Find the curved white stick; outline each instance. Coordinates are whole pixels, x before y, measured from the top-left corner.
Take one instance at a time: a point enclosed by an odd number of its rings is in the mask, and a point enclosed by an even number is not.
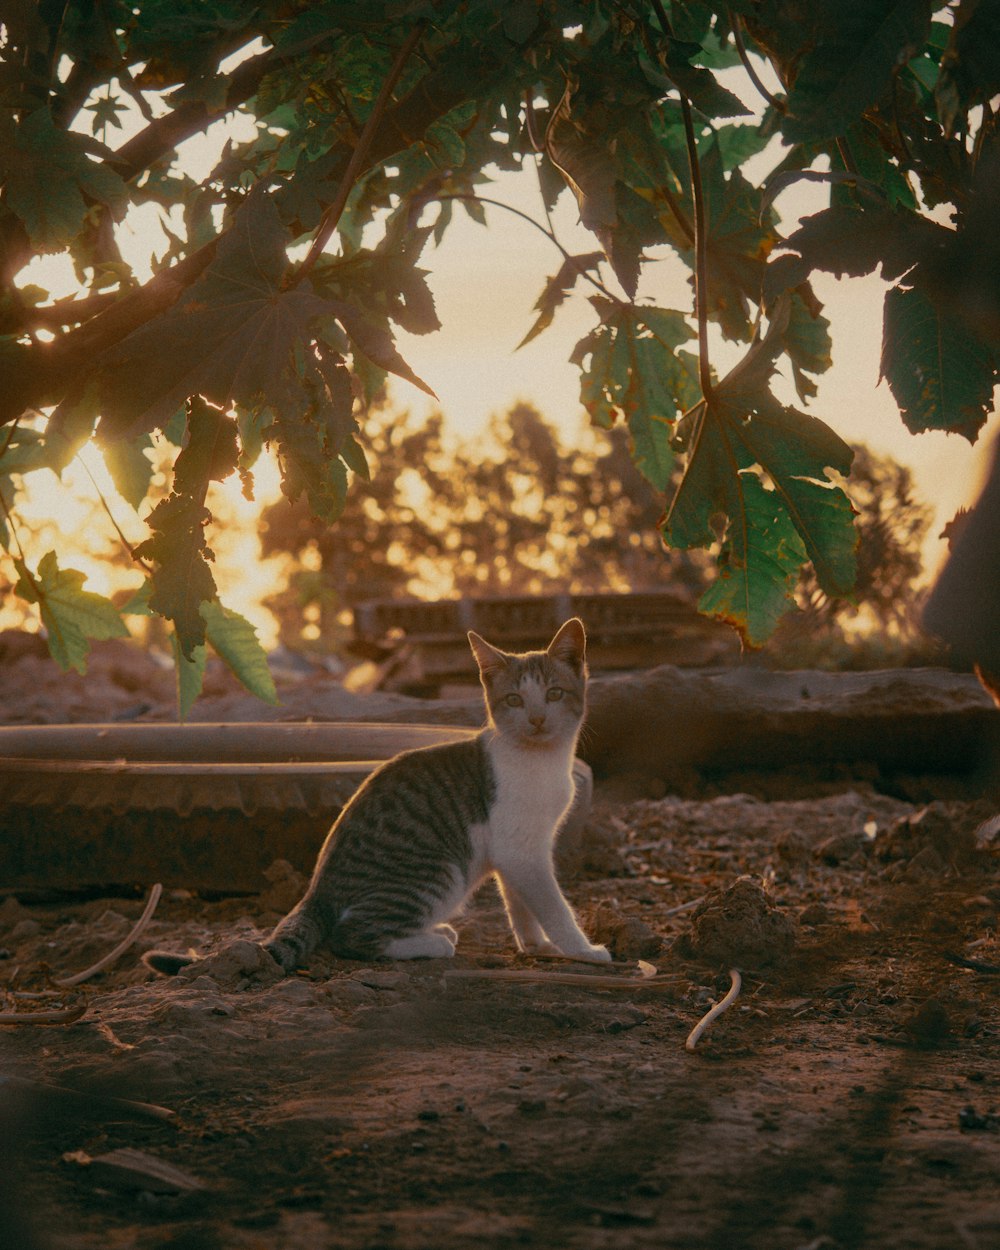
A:
[[[144,911],[129,934],[110,952],[90,967],[76,974],[67,977],[55,979],[53,983],[60,988],[68,988],[79,984],[100,972],[111,964],[138,939],[150,920],[162,894],[162,884],[156,883],[151,889]]]
[[[731,986],[724,998],[714,1005],[696,1025],[691,1031],[686,1040],[685,1047],[688,1051],[693,1051],[699,1039],[712,1023],[731,1006],[739,994],[741,987],[741,975],[738,969],[733,968],[728,971],[731,979]]]

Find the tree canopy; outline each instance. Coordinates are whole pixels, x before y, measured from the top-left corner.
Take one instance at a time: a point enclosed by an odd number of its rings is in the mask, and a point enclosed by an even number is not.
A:
[[[735,0],[728,4],[687,0],[372,0],[362,5],[330,0],[135,0],[9,0],[0,30],[0,537],[17,566],[17,592],[39,606],[56,659],[82,668],[88,640],[125,631],[121,616],[57,556],[19,549],[16,489],[26,473],[61,470],[86,440],[97,439],[125,498],[140,506],[150,475],[150,435],[177,443],[171,492],[146,515],[150,536],[131,551],[146,580],[131,610],[156,611],[172,623],[181,661],[196,664],[207,638],[243,664],[244,627],[218,603],[208,541],[212,484],[238,471],[251,491],[253,462],[264,442],[278,450],[285,494],[331,525],[342,511],[351,475],[366,476],[365,411],[389,372],[427,389],[395,347],[393,326],[423,334],[439,330],[426,265],[458,209],[485,222],[488,171],[535,165],[547,206],[572,194],[595,247],[572,256],[552,233],[555,262],[524,340],[544,332],[567,297],[588,297],[594,326],[575,348],[583,405],[598,425],[625,424],[636,467],[665,500],[660,534],[671,547],[715,549],[718,570],[700,605],[760,644],[789,606],[804,561],[827,596],[850,595],[857,572],[854,508],[832,475],[848,472],[852,451],[825,422],[775,397],[771,378],[781,364],[806,407],[832,349],[810,274],[881,274],[888,282],[881,368],[910,430],[950,430],[974,441],[991,408],[1000,330],[1000,159],[994,102],[1000,90],[1000,4],[995,0]],[[148,278],[134,275],[118,247],[121,227],[149,203],[170,211],[169,241]],[[636,298],[642,264],[661,247],[673,250],[692,270],[691,297],[668,309]],[[205,179],[187,173],[179,149],[221,117],[238,112],[252,124],[252,139],[231,143]],[[76,296],[55,299],[30,279],[32,258],[67,252],[80,282]],[[781,195],[800,179],[829,187],[829,205],[782,234]],[[711,362],[709,323],[744,353],[723,377]],[[761,71],[766,61],[781,85],[769,90]]]

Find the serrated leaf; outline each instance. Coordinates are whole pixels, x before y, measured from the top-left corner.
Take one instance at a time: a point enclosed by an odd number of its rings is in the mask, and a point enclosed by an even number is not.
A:
[[[308,338],[311,320],[332,310],[306,283],[286,290],[281,287],[287,264],[285,248],[290,239],[271,200],[264,191],[252,194],[236,213],[231,230],[220,241],[216,259],[174,307],[130,334],[98,361],[103,415],[98,434],[106,441],[133,436],[163,425],[189,396],[199,394],[227,409],[236,402],[249,406],[269,392],[290,363],[292,348]]]
[[[121,440],[103,449],[102,455],[109,473],[120,495],[137,511],[146,497],[153,472],[153,464],[145,452],[152,447],[152,441],[148,435],[142,435],[136,440]]]
[[[782,131],[790,143],[818,142],[844,133],[885,91],[894,69],[923,48],[931,26],[932,0],[839,0],[823,5],[818,43],[805,54],[788,97]]]
[[[515,351],[525,346],[540,334],[552,323],[556,309],[563,303],[579,278],[585,273],[596,269],[605,256],[601,251],[567,256],[557,273],[548,279],[534,307],[539,314],[531,328],[517,345]]]
[[[751,646],[759,646],[770,636],[781,617],[789,608],[805,553],[799,536],[774,493],[766,490],[755,473],[747,472],[738,475],[733,494],[738,502],[727,533],[728,545],[716,580],[702,596],[697,605],[700,611],[734,625]]]
[[[87,142],[83,136],[59,129],[54,123],[48,108],[39,108],[16,125],[11,120],[0,126],[0,178],[7,206],[21,220],[35,249],[42,252],[58,251],[73,241],[83,228],[89,209],[87,197],[105,205],[118,217],[123,214],[127,201],[127,191],[121,178],[108,167],[92,160],[87,152]]]
[[[140,585],[118,609],[122,616],[134,615],[149,616],[153,614],[149,601],[153,590],[153,586],[149,579],[144,579]]]
[[[946,307],[940,307],[919,288],[898,286],[887,292],[884,305],[884,325],[880,378],[886,378],[907,427],[914,433],[934,429],[958,433],[975,443],[980,429],[992,411],[992,398],[998,375],[996,354],[983,341],[969,332]]]
[[[657,489],[665,489],[672,472],[674,457],[670,444],[677,415],[697,399],[696,379],[691,372],[692,357],[675,349],[693,335],[682,313],[661,309],[620,304],[609,311],[604,321],[576,347],[572,359],[581,366],[581,401],[595,422],[608,428],[619,415],[625,418],[632,438],[634,458],[639,469]]]
[[[227,608],[216,599],[202,604],[201,613],[205,622],[207,640],[214,650],[248,691],[265,702],[276,705],[279,701],[273,679],[268,666],[266,654],[258,639],[254,626],[237,612]]]
[[[752,646],[763,642],[781,614],[789,609],[797,571],[807,557],[813,561],[820,584],[832,595],[849,594],[856,576],[856,532],[853,525],[854,511],[845,493],[828,480],[828,467],[846,475],[853,457],[850,447],[822,422],[781,405],[764,390],[740,395],[733,384],[728,395],[725,381],[717,386],[712,404],[699,406],[687,442],[689,449],[684,475],[671,503],[663,529],[666,542],[683,548],[709,546],[718,538],[720,518],[725,527],[720,559],[720,583],[709,591],[702,605],[736,626]],[[772,486],[767,490],[762,473]]]
[[[182,722],[186,720],[191,708],[201,693],[207,664],[207,647],[203,644],[196,645],[188,655],[184,654],[176,632],[171,634],[171,646],[175,667],[178,710],[178,719]]]
[[[86,671],[86,659],[89,649],[89,640],[104,640],[128,635],[128,630],[113,603],[105,597],[83,589],[87,575],[72,569],[59,569],[56,551],[50,551],[40,561],[37,571],[32,575],[22,560],[14,560],[20,577],[14,591],[28,602],[38,604],[50,653],[64,672],[74,669],[82,674]]]

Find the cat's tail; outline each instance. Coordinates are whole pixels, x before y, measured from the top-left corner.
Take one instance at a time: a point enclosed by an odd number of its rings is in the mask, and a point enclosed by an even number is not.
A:
[[[148,950],[141,957],[141,962],[151,970],[160,975],[167,976],[174,976],[183,968],[188,966],[197,961],[197,955],[184,955],[173,952],[158,950]]]
[[[302,966],[321,943],[324,937],[324,926],[311,908],[303,900],[277,925],[269,937],[263,944],[264,948],[286,972],[290,973]]]

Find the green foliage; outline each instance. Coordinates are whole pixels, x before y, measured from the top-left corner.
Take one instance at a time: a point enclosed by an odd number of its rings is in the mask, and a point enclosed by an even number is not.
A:
[[[73,569],[59,569],[56,552],[50,550],[41,560],[33,574],[22,559],[14,559],[20,578],[14,590],[27,601],[38,605],[50,652],[64,673],[72,668],[81,673],[85,672],[90,639],[103,640],[127,635],[128,631],[114,605],[105,597],[83,589],[85,575]]]
[[[937,9],[929,0],[759,0],[730,4],[660,0],[519,0],[511,4],[377,0],[369,4],[142,0],[130,6],[71,0],[58,8],[18,4],[6,18],[0,101],[0,539],[12,543],[21,478],[49,467],[58,472],[96,430],[125,499],[140,507],[150,482],[144,438],[159,430],[181,440],[177,412],[189,413],[170,495],[150,511],[137,557],[152,564],[150,606],[174,623],[180,654],[190,663],[207,638],[203,604],[216,601],[207,542],[212,483],[237,470],[252,493],[252,463],[263,444],[277,448],[287,499],[305,501],[324,526],[342,517],[352,482],[367,477],[372,404],[389,372],[429,392],[398,350],[394,333],[439,330],[424,249],[447,235],[456,203],[485,224],[481,187],[496,172],[535,164],[547,209],[568,189],[596,249],[569,257],[545,283],[523,343],[542,335],[566,301],[593,285],[594,326],[575,348],[584,405],[598,424],[623,423],[638,472],[663,495],[666,540],[715,551],[720,578],[703,603],[758,643],[779,618],[805,558],[828,594],[849,593],[856,553],[850,505],[830,474],[847,466],[844,445],[818,420],[780,403],[768,388],[782,361],[805,405],[835,350],[808,279],[815,269],[853,276],[877,271],[893,285],[885,304],[883,371],[910,429],[942,429],[976,439],[998,378],[1000,155],[992,103],[1000,86],[997,4],[966,0]],[[118,228],[129,208],[152,204],[173,209],[150,279],[140,284],[119,251]],[[200,181],[180,167],[179,144],[239,109],[253,129]],[[639,296],[644,263],[667,247],[692,271],[698,298],[689,318],[687,292],[667,311]],[[79,297],[65,305],[22,277],[33,255],[66,252],[79,279]],[[778,214],[785,188],[802,179],[829,188],[830,203],[783,237]],[[712,366],[710,325],[746,351],[745,363],[720,383]],[[782,87],[750,114],[759,85],[737,67],[768,59]],[[45,431],[29,428],[36,412],[52,409]]]

